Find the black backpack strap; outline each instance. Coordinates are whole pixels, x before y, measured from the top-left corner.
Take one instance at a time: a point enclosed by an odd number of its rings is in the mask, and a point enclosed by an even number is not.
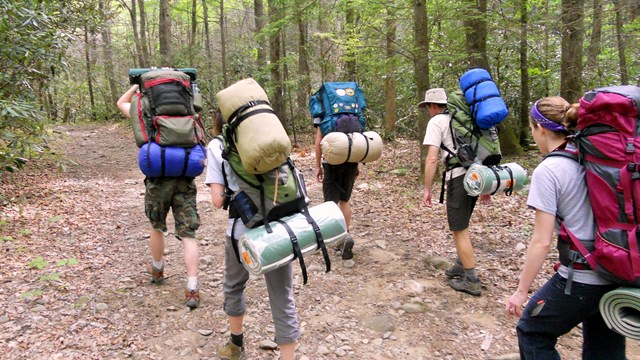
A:
[[[514,184],[515,183],[513,173],[510,167],[505,167],[506,171],[509,173],[510,179],[510,185],[506,190],[505,188],[505,193],[507,196],[511,196],[513,192]]]
[[[361,133],[364,138],[365,138],[366,148],[365,153],[362,159],[360,160],[363,161],[368,155],[368,153],[370,149],[369,140],[367,136],[362,133]]]
[[[230,235],[232,243],[232,247],[236,256],[237,261],[242,264],[240,257],[238,245],[238,241],[235,237],[235,228],[238,218],[234,218],[233,225],[232,223],[231,235]]]
[[[189,159],[192,149],[193,148],[184,148],[185,154],[184,160],[183,167],[181,174],[183,176],[186,174],[189,163]]]
[[[259,180],[260,184],[260,211],[262,215],[263,219],[263,223],[267,233],[272,233],[273,231],[270,226],[269,224],[269,220],[267,215],[265,197],[264,183],[264,179],[261,175],[257,174],[254,176]],[[276,177],[278,176],[276,173]]]
[[[303,277],[303,284],[307,284],[308,277],[306,267],[302,253],[298,242],[297,237],[291,228],[288,224],[281,220],[275,220],[279,223],[284,227],[288,234],[293,248],[293,256],[294,256],[293,260],[298,259],[301,269]]]
[[[165,157],[165,148],[164,146],[160,146],[161,148],[161,176],[164,177],[165,175],[166,170]]]
[[[348,162],[351,155],[352,148],[353,144],[353,139],[347,134],[346,134],[348,141],[348,149],[347,156],[345,162],[345,163]]]

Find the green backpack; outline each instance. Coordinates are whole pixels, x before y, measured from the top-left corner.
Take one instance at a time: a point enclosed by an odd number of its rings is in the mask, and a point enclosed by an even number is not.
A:
[[[195,82],[195,69],[192,69],[193,77],[182,71],[170,69],[151,69],[135,77],[140,87],[140,93],[133,96],[130,109],[130,116],[136,144],[140,147],[147,143],[152,142],[165,146],[191,147],[200,144],[204,144],[205,134],[198,112],[202,110],[199,105],[200,95],[197,91],[197,86]]]
[[[246,170],[237,151],[231,142],[227,142],[227,137],[231,135],[231,129],[227,123],[222,130],[222,134],[217,137],[223,144],[222,157],[229,163],[235,174],[239,187],[239,191],[235,193],[229,188],[225,166],[221,166],[225,184],[225,202],[223,208],[229,211],[231,218],[240,218],[246,227],[253,228],[263,225],[268,233],[273,232],[268,222],[277,221],[284,217],[300,213],[304,214],[314,230],[319,247],[322,251],[328,272],[330,268],[329,256],[318,225],[310,215],[307,208],[309,201],[302,173],[296,168],[292,159],[288,157],[282,165],[268,172],[260,174],[254,174]],[[302,253],[297,244],[294,233],[290,232],[289,234],[293,244],[295,256],[299,261],[303,271],[303,276],[306,284],[306,268],[302,257]],[[234,250],[239,259],[237,244],[234,240],[233,244]]]
[[[471,114],[471,110],[465,99],[464,94],[460,91],[456,91],[448,95],[447,104],[447,109],[451,117],[450,126],[451,132],[453,139],[454,149],[449,149],[443,145],[440,146],[448,153],[447,160],[447,171],[460,166],[467,168],[474,163],[481,163],[486,166],[498,165],[502,158],[498,136],[497,127],[492,127],[485,130],[478,127]]]

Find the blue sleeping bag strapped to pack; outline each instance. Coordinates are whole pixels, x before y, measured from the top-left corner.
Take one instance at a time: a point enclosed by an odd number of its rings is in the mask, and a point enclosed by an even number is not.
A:
[[[139,167],[144,175],[150,177],[176,177],[180,176],[191,177],[195,177],[201,174],[204,169],[206,158],[206,149],[201,145],[197,145],[189,148],[169,146],[161,146],[153,142],[149,142],[140,147],[138,158]]]
[[[322,119],[320,127],[323,135],[336,131],[335,125],[341,114],[356,114],[361,125],[361,132],[365,127],[365,121],[362,115],[362,111],[367,107],[363,90],[359,86],[356,82],[325,82],[316,93],[311,96],[309,100],[309,109],[312,117]]]
[[[488,129],[498,124],[504,120],[508,114],[508,110],[505,103],[501,97],[499,89],[487,71],[480,68],[476,68],[468,71],[461,76],[460,81],[460,87],[464,94],[466,101],[469,105],[477,125],[482,129]]]

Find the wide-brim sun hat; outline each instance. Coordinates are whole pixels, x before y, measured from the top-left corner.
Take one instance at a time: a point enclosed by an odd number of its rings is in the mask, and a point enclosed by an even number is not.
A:
[[[421,108],[426,106],[427,104],[432,103],[446,105],[447,103],[447,96],[445,90],[442,88],[433,88],[426,91],[424,101],[420,102],[417,106]]]

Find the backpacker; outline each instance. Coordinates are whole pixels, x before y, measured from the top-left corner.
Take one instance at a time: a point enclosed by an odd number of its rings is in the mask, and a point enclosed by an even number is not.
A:
[[[201,110],[197,100],[194,104],[194,94],[197,94],[197,86],[195,82],[195,69],[189,69],[189,74],[178,70],[164,68],[162,69],[150,69],[140,74],[142,69],[130,69],[130,78],[132,82],[137,82],[140,87],[140,93],[133,96],[130,111],[135,140],[138,147],[142,147],[146,143],[153,142],[163,146],[170,146],[191,147],[197,144],[204,144],[204,130],[197,112]]]
[[[233,143],[226,140],[231,133],[230,126],[226,123],[223,127],[222,134],[217,137],[223,144],[222,156],[229,164],[235,173],[239,188],[239,192],[235,193],[230,189],[224,164],[221,166],[225,184],[225,202],[223,208],[229,211],[231,217],[240,219],[247,227],[252,228],[264,225],[266,231],[271,233],[269,222],[277,221],[286,216],[302,213],[313,227],[319,247],[322,251],[328,271],[330,271],[330,260],[320,230],[314,219],[309,215],[308,208],[309,201],[302,173],[296,168],[292,159],[288,157],[279,167],[262,174],[254,174],[246,170],[242,163],[240,156]],[[296,259],[297,257],[303,270],[303,274],[306,284],[306,269],[301,252],[292,238]],[[237,244],[234,240],[233,244],[235,252],[239,256]],[[235,239],[233,232],[231,236]]]
[[[569,155],[584,165],[586,182],[597,229],[594,241],[580,241],[562,225],[559,240],[560,261],[571,269],[590,268],[597,272],[603,278],[613,282],[628,286],[640,287],[640,254],[638,244],[640,234],[640,86],[616,86],[596,89],[588,92],[580,99],[579,117],[574,141],[577,147],[577,154]],[[567,156],[565,152],[554,152],[549,155],[561,154]]]
[[[309,108],[312,118],[321,118],[320,127],[323,136],[335,131],[347,133],[358,132],[362,132],[366,127],[366,122],[361,112],[367,107],[363,91],[356,82],[326,82],[321,85],[318,91],[311,96],[309,100]]]

